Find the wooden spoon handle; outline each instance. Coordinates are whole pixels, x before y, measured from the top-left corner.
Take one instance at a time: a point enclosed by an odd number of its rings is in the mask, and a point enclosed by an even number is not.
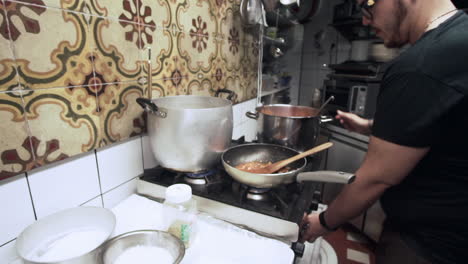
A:
[[[276,171],[289,164],[295,161],[323,150],[330,148],[333,144],[332,142],[328,142],[323,144],[322,144],[313,148],[309,150],[292,157],[275,163],[271,165],[272,170]]]

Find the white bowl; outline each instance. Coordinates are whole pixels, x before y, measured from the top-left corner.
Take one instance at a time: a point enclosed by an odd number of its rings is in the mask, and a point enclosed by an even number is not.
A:
[[[98,250],[99,246],[105,242],[110,236],[114,229],[116,220],[114,214],[108,209],[96,207],[78,207],[61,211],[43,218],[30,225],[18,236],[16,244],[17,253],[22,259],[24,263],[31,263],[35,264],[46,263],[64,263],[69,264],[82,263],[97,264]]]

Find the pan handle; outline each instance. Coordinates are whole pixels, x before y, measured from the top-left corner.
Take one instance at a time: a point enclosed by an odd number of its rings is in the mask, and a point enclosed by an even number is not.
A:
[[[136,101],[144,110],[150,113],[156,114],[158,116],[164,118],[167,116],[167,113],[158,108],[159,107],[155,104],[149,99],[140,97],[141,98],[137,98]]]
[[[296,180],[297,182],[310,181],[326,182],[333,183],[337,183],[348,184],[352,183],[355,179],[355,175],[354,174],[338,171],[315,171],[313,172],[303,172],[298,174]]]
[[[257,112],[253,113],[255,112],[248,111],[247,113],[246,111],[246,115],[248,118],[255,119],[255,120],[258,119],[259,115],[259,113]]]

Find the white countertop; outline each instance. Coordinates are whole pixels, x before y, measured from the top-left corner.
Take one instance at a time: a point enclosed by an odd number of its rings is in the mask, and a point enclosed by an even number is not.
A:
[[[197,225],[198,231],[194,241],[191,246],[187,249],[182,264],[203,263],[203,264],[236,263],[251,264],[264,263],[293,263],[294,254],[288,244],[272,239],[260,236],[252,232],[242,229],[223,221],[217,219],[205,214],[201,214],[198,218]],[[116,206],[112,210],[116,216],[117,222],[112,236],[133,230],[150,229],[167,230],[167,224],[164,217],[165,206],[159,203],[141,196],[134,194],[129,197]]]

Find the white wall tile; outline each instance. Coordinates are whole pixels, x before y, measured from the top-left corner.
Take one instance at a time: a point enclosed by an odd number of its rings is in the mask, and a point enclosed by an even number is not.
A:
[[[14,240],[0,247],[0,263],[10,263],[18,259],[19,259],[19,257],[16,252],[16,240]]]
[[[240,124],[241,122],[242,109],[242,105],[241,104],[237,104],[233,106],[233,123],[234,127]]]
[[[35,218],[26,178],[24,174],[7,179],[0,182],[0,212],[1,218],[0,223],[0,246],[11,240],[16,238],[19,233],[23,231],[24,228],[35,221]]]
[[[236,140],[243,136],[244,134],[243,135],[243,130],[242,128],[243,124],[237,124],[239,125],[234,125],[232,139]]]
[[[90,206],[99,207],[103,207],[103,202],[102,197],[100,194],[99,196],[93,199],[82,204],[81,206]]]
[[[158,164],[158,162],[156,161],[152,152],[148,134],[142,137],[142,143],[143,159],[143,163],[144,169],[147,169],[156,167]]]
[[[245,129],[246,141],[248,141],[250,142],[256,139],[257,127],[257,121],[253,119],[250,119],[245,122]]]
[[[47,166],[31,171],[28,177],[37,217],[38,219],[61,210],[77,206],[99,195],[100,193],[95,154],[92,152],[68,159],[64,161]]]
[[[122,201],[132,194],[136,193],[136,189],[137,181],[138,177],[137,177],[127,182],[116,188],[111,190],[103,195],[104,205],[105,208],[111,208],[118,204],[118,203]]]
[[[143,173],[143,163],[141,139],[142,138],[138,137],[128,141],[97,150],[97,156],[102,193],[104,193],[117,186]]]

